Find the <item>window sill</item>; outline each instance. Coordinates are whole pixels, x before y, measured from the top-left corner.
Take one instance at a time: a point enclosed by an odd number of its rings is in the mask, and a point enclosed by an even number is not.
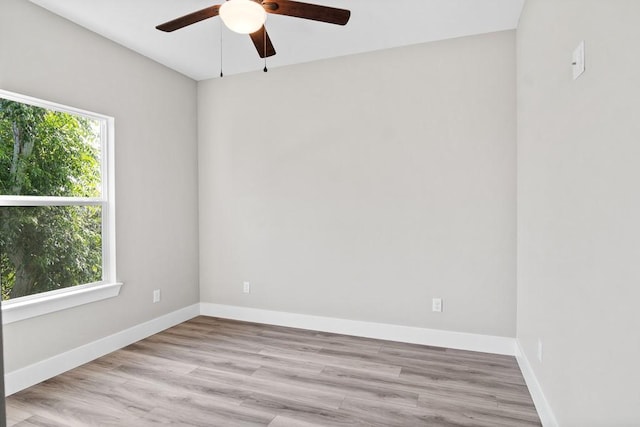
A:
[[[55,291],[48,295],[29,297],[14,301],[8,301],[2,302],[2,323],[7,324],[82,305],[118,296],[123,283],[106,283],[108,284],[87,285],[66,289],[60,292]]]

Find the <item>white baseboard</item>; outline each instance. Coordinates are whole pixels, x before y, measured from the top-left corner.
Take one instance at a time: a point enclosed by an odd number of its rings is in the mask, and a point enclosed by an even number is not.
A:
[[[522,348],[519,340],[516,340],[516,358],[526,383],[543,426],[546,427],[558,427],[558,423],[550,406],[535,375],[527,357]]]
[[[317,316],[285,312],[272,311],[252,308],[208,303],[200,303],[200,314],[208,316],[297,328],[394,341],[474,351],[515,356],[515,338],[466,333],[405,326]]]
[[[6,374],[5,379],[5,392],[7,396],[72,369],[114,351],[124,347],[173,326],[198,316],[200,307],[199,303],[186,307],[101,339]]]

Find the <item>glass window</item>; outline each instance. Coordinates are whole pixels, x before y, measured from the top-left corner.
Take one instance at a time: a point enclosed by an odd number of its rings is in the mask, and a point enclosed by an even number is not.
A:
[[[0,281],[3,301],[60,291],[71,287],[96,285],[115,281],[113,228],[112,175],[109,168],[113,119],[103,116],[6,92],[0,90]]]

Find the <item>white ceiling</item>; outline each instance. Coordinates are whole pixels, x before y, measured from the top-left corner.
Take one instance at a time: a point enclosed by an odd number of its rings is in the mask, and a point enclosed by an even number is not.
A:
[[[351,10],[351,19],[345,27],[284,16],[268,14],[266,26],[277,54],[266,61],[269,68],[352,54],[475,34],[479,34],[516,28],[524,0],[303,0],[309,2]],[[220,4],[223,0],[30,0],[34,3],[196,80],[202,80],[219,76],[221,60],[225,75],[263,69],[264,61],[259,58],[249,37],[231,32],[215,17],[171,33],[164,33],[155,29],[156,25],[214,4]]]

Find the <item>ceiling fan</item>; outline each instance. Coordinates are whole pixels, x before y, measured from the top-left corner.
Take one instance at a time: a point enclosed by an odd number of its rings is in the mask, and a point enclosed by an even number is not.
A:
[[[264,26],[267,13],[289,16],[339,25],[345,25],[349,20],[351,11],[331,7],[288,0],[229,0],[220,5],[215,5],[186,15],[156,26],[156,29],[166,32],[171,32],[215,16],[219,15],[227,27],[233,31],[243,34],[249,34],[258,53],[261,58],[272,56],[276,53]]]

